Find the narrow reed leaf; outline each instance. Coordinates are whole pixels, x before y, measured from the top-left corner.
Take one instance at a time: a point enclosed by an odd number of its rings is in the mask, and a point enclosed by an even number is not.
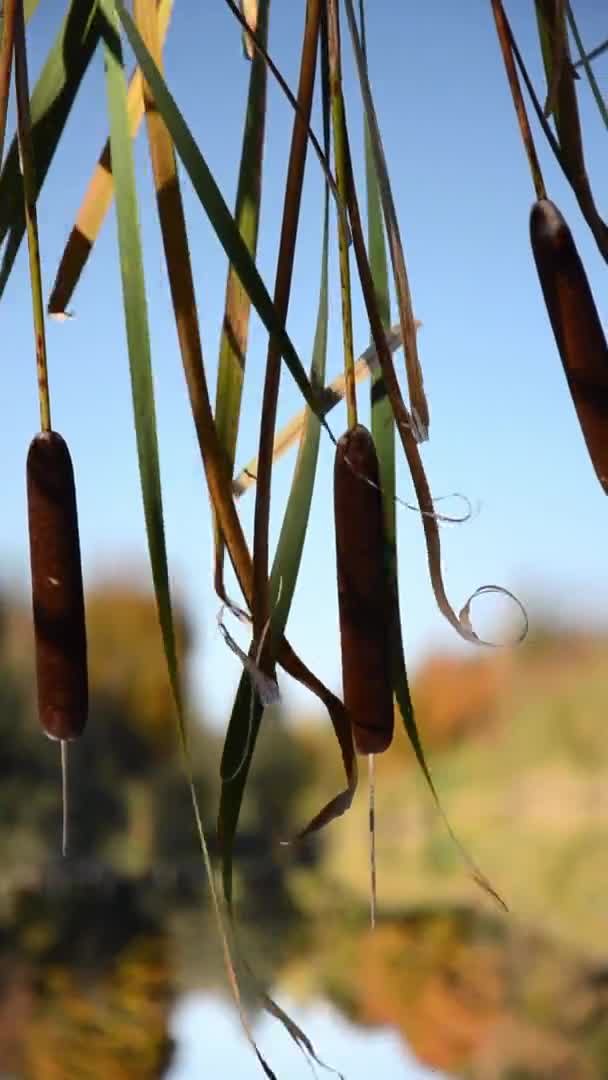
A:
[[[7,111],[10,92],[10,86],[14,45],[16,7],[19,0],[5,0],[3,8],[2,19],[0,25],[0,167],[3,159]]]
[[[66,314],[74,292],[102,226],[112,202],[114,191],[109,139],[107,140],[101,152],[60,261],[48,304],[49,314],[58,317]],[[129,82],[127,101],[129,131],[132,138],[136,136],[144,115],[143,78],[140,70],[136,69]],[[174,0],[158,0],[158,31],[162,45],[167,33]]]
[[[541,40],[544,53],[546,44],[547,55],[551,57],[547,65],[548,84],[544,110],[545,117],[549,117],[559,108],[558,101],[559,88],[565,63],[570,62],[567,53],[567,33],[565,15],[565,0],[550,0],[554,25],[553,31],[545,41],[543,33]],[[544,0],[541,0],[541,5],[537,4],[537,13]]]
[[[415,320],[403,248],[382,141],[353,5],[353,0],[345,0],[345,6],[368,127],[371,140],[377,177],[379,185],[392,264],[404,346],[410,405],[411,418],[414,423],[414,435],[419,442],[428,439],[429,412],[423,384],[423,376],[417,348]]]
[[[268,332],[277,337],[282,355],[306,403],[319,415],[321,411],[317,393],[313,391],[300,359],[282,322],[278,318],[272,301],[221,193],[197,145],[162,76],[144,44],[133,21],[121,0],[116,0],[116,7],[132,48],[153,93],[157,106],[172,137],[176,149],[198,197],[218,237]],[[323,424],[333,441],[333,437],[324,419]]]
[[[608,39],[598,46],[594,48],[573,65],[574,69],[576,70],[583,66],[584,66],[585,60],[589,63],[596,59],[605,52],[608,51]]]
[[[245,33],[252,42],[255,50],[263,57],[267,66],[289,103],[296,112],[300,112],[300,107],[289,86],[267,50],[265,41],[263,41],[258,31],[247,32],[247,22],[243,13],[237,6],[235,0],[225,0],[226,4],[234,16],[242,25]],[[347,217],[338,195],[336,183],[332,175],[327,155],[322,149],[312,127],[307,123],[308,137],[314,149],[333,196],[337,204],[338,212],[343,213],[347,222]]]
[[[573,179],[579,182],[586,174],[579,115],[568,44],[565,11],[565,0],[535,0],[536,15],[548,90],[544,112],[545,116],[553,116],[560,145],[567,167]]]
[[[84,75],[99,39],[100,21],[97,15],[97,0],[72,0],[31,97],[31,110],[34,157],[36,163],[35,196],[39,195]],[[4,291],[25,231],[22,188],[17,141],[15,136],[5,160],[0,178],[0,244],[5,243],[0,271],[0,297]]]
[[[218,439],[226,459],[227,468],[232,476],[240,417],[242,388],[245,370],[251,302],[232,264],[228,271],[216,390],[215,421]],[[267,79],[266,65],[262,56],[256,52],[252,60],[235,208],[235,222],[252,257],[256,255],[262,184],[262,172],[265,130]],[[216,515],[214,521],[215,543],[215,588],[221,599],[225,599],[223,572],[224,562],[224,541]],[[258,40],[265,44],[267,40],[270,0],[261,0],[255,11]]]
[[[127,95],[120,41],[115,21],[112,0],[100,0],[107,22],[105,37],[105,61],[111,148],[114,171],[119,252],[132,390],[136,440],[151,566],[172,689],[181,714],[181,696],[170,593],[163,516],[162,497],[147,308],[134,164],[128,122]]]
[[[580,57],[580,62],[584,68],[589,84],[604,124],[608,129],[608,109],[607,105],[592,68],[589,57],[585,54],[584,47],[573,12],[571,3],[567,3],[567,14],[568,20]]]
[[[229,474],[218,469],[217,462],[219,447],[211,413],[204,369],[185,222],[172,142],[147,84],[144,90],[148,135],[156,189],[160,222],[180,346],[204,463],[211,491],[223,481],[223,498],[230,499]],[[266,1075],[274,1075],[259,1051],[241,1006],[239,985],[221,909],[215,890],[206,841],[200,820],[183,720],[178,710],[183,753],[216,919],[223,946],[227,972],[245,1033]],[[238,656],[256,688],[256,695],[264,706],[278,701],[278,688],[275,680],[265,675],[259,668],[259,657],[253,658],[242,651],[219,617],[218,624],[227,646]],[[161,65],[161,49],[157,17],[147,0],[135,0],[134,14],[143,39],[159,69]],[[281,1018],[291,1037],[300,1045],[293,1031],[297,1028],[285,1013]],[[245,573],[251,590],[251,568]]]
[[[127,93],[118,28],[111,0],[99,0],[107,18],[108,29],[105,35],[106,76],[110,122],[110,138],[115,185],[120,257],[133,396],[134,414],[142,490],[152,572],[166,661],[178,720],[180,739],[199,839],[228,978],[244,1031],[265,1073],[270,1078],[275,1077],[258,1049],[243,1009],[227,931],[215,887],[212,867],[193,779],[179,674],[169,581],[164,526],[146,299],[138,216],[134,166],[128,120]]]
[[[294,117],[284,196],[282,221],[275,279],[274,304],[276,314],[282,325],[286,322],[290,298],[308,142],[308,129],[312,107],[322,5],[322,0],[307,0],[300,66],[298,93],[299,108]],[[271,335],[269,339],[263,392],[258,453],[258,467],[254,514],[253,551],[253,585],[252,608],[254,646],[258,644],[271,613],[268,574],[269,552],[269,531],[272,461],[281,370],[281,356],[278,339]],[[262,651],[261,666],[268,674],[272,673],[274,662],[273,652],[269,646]]]
[[[546,198],[546,190],[539,161],[530,126],[514,62],[511,37],[503,6],[502,0],[492,0],[492,5],[496,28],[503,59],[522,139],[527,156],[531,174],[537,198]]]
[[[328,82],[329,88],[337,181],[341,202],[345,203],[346,184],[345,139],[345,114],[342,83],[338,0],[327,0],[327,15],[323,25],[327,40]],[[357,426],[357,405],[354,372],[354,360],[351,283],[349,257],[349,236],[344,218],[340,215],[337,220],[341,295],[342,332],[346,406],[349,429]]]

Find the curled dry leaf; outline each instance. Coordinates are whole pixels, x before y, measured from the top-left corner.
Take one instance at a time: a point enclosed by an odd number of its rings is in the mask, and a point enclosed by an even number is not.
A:
[[[265,674],[259,667],[255,659],[244,652],[229,632],[223,621],[223,606],[217,617],[218,627],[227,646],[241,661],[244,667],[248,672],[261,702],[264,706],[276,704],[280,701],[280,693],[276,680]]]

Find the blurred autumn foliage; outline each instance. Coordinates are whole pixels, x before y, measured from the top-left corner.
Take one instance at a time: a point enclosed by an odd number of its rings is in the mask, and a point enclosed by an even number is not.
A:
[[[412,690],[419,726],[427,747],[435,749],[445,748],[459,740],[491,730],[496,721],[498,709],[510,668],[510,658],[496,654],[489,656],[460,657],[449,654],[437,654],[429,657],[417,670],[413,681]]]

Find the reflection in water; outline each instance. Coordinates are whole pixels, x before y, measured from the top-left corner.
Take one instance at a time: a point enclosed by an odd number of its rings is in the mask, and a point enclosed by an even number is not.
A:
[[[605,1075],[608,1058],[608,971],[506,919],[453,908],[419,911],[381,920],[375,933],[369,932],[364,913],[334,922],[323,916],[299,920],[296,911],[280,925],[257,921],[249,927],[245,949],[264,985],[279,985],[289,1012],[312,1040],[320,1057],[351,1080],[372,1075],[408,1080],[432,1076],[459,1076],[475,1080],[520,1080],[527,1078],[590,1080]],[[229,998],[213,928],[204,910],[203,893],[185,908],[141,881],[116,878],[104,888],[84,886],[22,891],[4,914],[0,935],[0,1076],[29,1080],[144,1080],[163,1077],[176,1080],[205,1075],[256,1076],[259,1070]],[[309,1065],[278,1023],[256,1009],[255,995],[243,988],[260,1046],[280,1080],[309,1076]]]
[[[346,1080],[367,1080],[371,1076],[393,1080],[439,1080],[446,1075],[418,1064],[396,1033],[386,1028],[371,1032],[365,1031],[348,1022],[334,1007],[324,1002],[301,1008],[292,1001],[279,996],[281,1005],[306,1032],[326,1063],[344,1074]],[[172,1029],[177,1045],[174,1061],[165,1080],[191,1080],[204,1076],[246,1077],[254,1074],[251,1051],[243,1036],[233,1010],[212,995],[191,994],[178,1004],[172,1023]],[[295,1080],[311,1080],[310,1066],[270,1018],[264,1016],[255,1027],[256,1040],[279,1076]]]
[[[171,1058],[172,1046],[167,1023],[172,997],[169,943],[163,924],[146,909],[132,883],[117,880],[111,891],[88,889],[58,889],[51,893],[23,893],[14,901],[11,921],[4,920],[0,937],[0,1065],[3,1078],[6,1074],[25,1080],[91,1080],[102,1076],[114,1080],[141,1080],[162,1075]]]
[[[434,739],[439,788],[446,793],[451,815],[491,879],[506,886],[518,917],[497,915],[480,894],[471,895],[461,861],[429,816],[429,803],[403,757],[379,766],[378,805],[381,911],[375,935],[368,930],[366,824],[363,801],[311,845],[279,850],[276,843],[316,810],[342,780],[331,736],[272,723],[262,732],[244,803],[237,850],[240,943],[263,988],[279,987],[323,1059],[350,1078],[420,1076],[408,1053],[439,1075],[477,1080],[597,1080],[608,1075],[608,926],[605,901],[608,752],[604,723],[608,664],[607,640],[537,638],[515,659],[435,666],[418,696],[423,721]],[[40,737],[30,699],[33,677],[9,658],[29,655],[21,620],[3,645],[0,608],[0,1079],[8,1080],[188,1080],[189,1076],[256,1077],[261,1071],[243,1039],[229,994],[192,825],[192,809],[177,757],[160,737],[170,726],[157,676],[163,660],[141,642],[158,642],[155,606],[127,596],[109,606],[105,589],[92,622],[91,649],[99,659],[86,738],[73,750],[71,858],[48,865],[59,831],[56,748]],[[307,1064],[276,1022],[259,1013],[259,998],[244,984],[242,998],[278,1080],[309,1075]],[[193,730],[193,756],[208,836],[216,834],[218,740],[202,727]]]

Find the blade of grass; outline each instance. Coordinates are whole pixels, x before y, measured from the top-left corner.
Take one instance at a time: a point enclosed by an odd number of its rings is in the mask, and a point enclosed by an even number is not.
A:
[[[69,8],[32,94],[31,105],[34,151],[36,166],[36,200],[42,187],[84,75],[99,40],[99,20],[96,15],[97,0],[71,0]],[[4,290],[25,232],[22,187],[17,142],[15,137],[6,158],[0,179],[0,244],[6,241],[0,271],[0,297]]]
[[[345,123],[340,54],[339,10],[337,0],[327,0],[327,16],[323,28],[327,36],[328,75],[334,143],[334,152],[338,189],[342,203],[345,203],[346,182],[344,153]],[[339,217],[337,222],[338,232],[344,372],[348,428],[354,428],[357,424],[357,406],[355,386],[351,286],[349,259],[349,239],[343,218]]]
[[[48,304],[48,312],[53,315],[61,315],[66,312],[112,202],[114,191],[109,140],[107,140],[101,152],[60,261]],[[127,103],[130,136],[134,138],[138,132],[144,113],[143,90],[143,78],[140,70],[136,69],[129,82]],[[157,0],[160,39],[163,43],[168,30],[174,0]]]
[[[152,573],[165,654],[178,722],[181,746],[213,908],[222,945],[226,970],[243,1028],[267,1077],[274,1077],[256,1045],[243,1009],[227,931],[215,887],[212,868],[193,779],[178,665],[171,600],[163,519],[162,497],[146,299],[131,140],[128,123],[127,90],[117,20],[111,0],[100,0],[108,24],[105,36],[106,76],[111,148],[114,173],[120,258],[133,396],[134,416],[143,499]]]
[[[282,355],[306,403],[320,416],[319,391],[313,391],[301,361],[284,326],[277,317],[273,303],[218,187],[183,117],[143,42],[128,12],[120,0],[116,0],[116,7],[130,43],[153,93],[157,106],[172,137],[175,147],[200,201],[218,237],[268,332],[279,340]],[[331,439],[336,441],[323,418],[322,423]]]
[[[565,0],[551,0],[554,13],[554,32],[551,37],[546,43],[550,53],[550,60],[548,64],[547,73],[551,77],[548,81],[547,94],[544,109],[545,116],[550,117],[558,107],[558,94],[564,63],[569,61],[567,54],[567,37],[565,17]]]
[[[535,0],[535,5],[541,48],[549,92],[554,98],[553,114],[563,161],[569,180],[602,254],[608,259],[608,227],[597,210],[586,168],[574,75],[570,56],[563,0]],[[563,54],[565,61],[561,64],[559,58]]]
[[[16,6],[18,0],[5,0],[3,10],[1,29],[0,62],[0,165],[2,164],[6,126],[6,120],[10,90],[10,86],[14,43]]]
[[[585,59],[590,63],[608,50],[608,39],[593,49],[573,65],[575,70],[579,69],[585,63]]]
[[[300,112],[300,107],[289,86],[267,50],[265,41],[263,41],[258,31],[243,30],[251,41],[254,47],[264,59],[266,64],[291,106],[296,112]],[[314,149],[340,213],[347,219],[343,205],[340,201],[335,180],[332,174],[327,156],[323,151],[316,136],[309,122],[307,125],[308,137]],[[234,0],[225,0],[226,4],[234,16],[244,28],[248,25],[245,15],[238,8]]]
[[[232,476],[240,416],[242,389],[245,368],[251,303],[234,268],[230,264],[226,287],[225,308],[220,346],[215,409],[215,420],[219,442],[225,455],[228,470]],[[235,221],[252,258],[256,255],[262,183],[262,170],[264,146],[267,82],[266,65],[262,56],[255,52],[251,69],[235,209]],[[223,571],[224,563],[224,543],[219,523],[216,516],[214,520],[215,542],[215,589],[221,599],[226,600]],[[256,16],[257,39],[266,44],[268,31],[269,0],[261,0]]]
[[[415,423],[414,431],[419,442],[428,439],[429,412],[423,384],[423,376],[417,348],[415,321],[408,278],[400,233],[381,136],[366,67],[352,0],[344,0],[365,112],[371,140],[377,177],[379,184],[391,258],[403,338],[410,403],[411,420]]]
[[[274,308],[280,323],[285,324],[289,305],[308,141],[307,135],[313,99],[322,0],[307,0],[298,89],[299,108],[294,117],[285,191],[274,291]],[[253,554],[253,630],[254,648],[259,645],[271,615],[268,582],[270,499],[271,493],[272,457],[281,369],[279,340],[272,334],[268,344],[258,451],[258,469],[254,513]],[[262,650],[260,665],[265,674],[272,675],[273,661],[269,640]]]
[[[547,197],[546,190],[539,161],[530,127],[524,102],[513,58],[511,40],[504,10],[502,0],[492,0],[492,7],[500,46],[523,143],[526,152],[537,199],[543,199]]]
[[[590,57],[585,54],[584,46],[579,32],[577,23],[575,19],[571,4],[567,2],[567,15],[569,23],[580,57],[580,62],[584,68],[589,84],[605,126],[608,128],[608,110],[590,62]]]

